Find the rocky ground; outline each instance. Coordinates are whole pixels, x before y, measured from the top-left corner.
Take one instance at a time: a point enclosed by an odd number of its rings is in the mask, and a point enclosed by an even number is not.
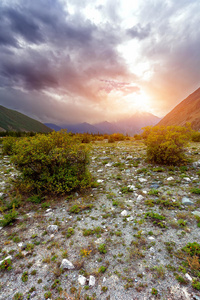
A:
[[[141,141],[127,141],[114,143],[98,142],[91,144],[91,158],[90,169],[92,174],[96,179],[91,190],[86,194],[82,195],[76,193],[71,196],[60,199],[51,199],[47,197],[42,202],[37,204],[37,198],[29,198],[26,202],[17,194],[11,197],[10,193],[11,187],[10,179],[16,177],[17,173],[9,161],[9,157],[2,156],[0,170],[0,205],[6,215],[6,209],[15,204],[15,210],[19,213],[15,222],[0,229],[0,299],[99,299],[124,300],[163,299],[167,300],[190,299],[200,299],[200,268],[198,257],[198,251],[192,254],[182,249],[189,243],[200,243],[200,143],[191,144],[186,152],[191,162],[188,166],[168,167],[152,165],[145,162],[145,147]],[[1,212],[0,219],[5,218]]]

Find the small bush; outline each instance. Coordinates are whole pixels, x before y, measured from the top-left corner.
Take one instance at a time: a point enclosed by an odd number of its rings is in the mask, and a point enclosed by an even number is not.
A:
[[[0,226],[4,227],[8,225],[13,223],[13,221],[15,221],[17,217],[18,213],[15,211],[15,207],[13,204],[13,208],[12,211],[8,212],[7,214],[3,213],[3,219],[0,219]]]
[[[8,270],[8,271],[12,269],[12,262],[10,258],[4,260],[3,261],[0,266],[0,269],[3,270]]]
[[[182,163],[186,162],[185,150],[184,147],[189,139],[190,139],[190,135],[191,131],[190,127],[168,126],[167,127],[163,126],[157,126],[153,127],[148,127],[144,128],[143,137],[147,146],[147,160],[153,163],[161,164],[166,165],[178,165]]]
[[[98,251],[102,254],[103,254],[107,253],[106,246],[105,244],[100,244],[98,248]]]
[[[9,137],[5,137],[3,140],[2,145],[2,153],[5,155],[12,155],[14,153],[14,149],[15,143],[17,139],[15,137],[7,136]]]
[[[12,162],[15,164],[17,169],[21,171],[22,177],[17,180],[16,184],[21,192],[29,192],[39,194],[49,193],[60,194],[64,194],[77,189],[83,189],[90,186],[91,178],[90,174],[87,168],[88,160],[88,151],[86,148],[76,136],[72,136],[64,131],[59,132],[53,132],[47,135],[38,134],[31,138],[23,138],[15,142],[15,154],[12,158]]]
[[[191,140],[194,142],[200,142],[200,132],[193,132],[191,136]]]

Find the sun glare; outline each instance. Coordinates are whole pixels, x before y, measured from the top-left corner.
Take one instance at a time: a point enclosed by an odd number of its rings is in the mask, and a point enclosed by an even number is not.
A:
[[[149,96],[144,92],[139,93],[141,94],[131,94],[126,97],[129,103],[130,109],[140,111],[147,111],[147,112],[151,111],[151,103]]]

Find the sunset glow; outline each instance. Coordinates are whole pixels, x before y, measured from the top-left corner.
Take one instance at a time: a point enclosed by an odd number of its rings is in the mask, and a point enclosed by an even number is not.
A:
[[[0,39],[0,104],[22,112],[41,121],[59,124],[65,123],[86,122],[90,123],[118,119],[127,115],[133,115],[137,110],[147,111],[161,117],[167,113],[189,94],[199,87],[200,75],[200,56],[199,51],[200,35],[198,11],[200,11],[200,2],[196,0],[192,1],[159,0],[153,1],[147,0],[125,2],[127,1],[101,0],[90,1],[72,0],[36,0],[32,1],[16,0],[0,1],[0,24],[1,28]]]

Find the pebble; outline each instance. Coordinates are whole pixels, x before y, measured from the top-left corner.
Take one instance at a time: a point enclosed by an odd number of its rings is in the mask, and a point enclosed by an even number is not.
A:
[[[82,275],[79,275],[78,277],[78,281],[81,285],[85,285],[87,279],[85,279],[87,278]]]
[[[122,216],[127,216],[128,214],[129,213],[125,210],[124,209],[121,213]]]
[[[89,281],[89,286],[94,286],[95,284],[95,277],[91,275],[90,274]]]
[[[185,277],[190,281],[192,281],[192,277],[187,273],[186,272]]]
[[[54,233],[58,232],[58,226],[56,225],[50,225],[47,227],[47,231],[50,233]]]
[[[140,178],[138,179],[140,183],[146,182],[148,180],[145,178]]]
[[[168,177],[167,180],[170,181],[174,180],[174,178],[172,177]]]
[[[138,201],[140,201],[144,199],[145,198],[141,195],[138,195],[137,200]]]
[[[182,200],[182,204],[185,205],[194,205],[194,203],[187,197],[183,197]]]
[[[194,215],[200,217],[200,211],[195,211],[191,213]]]
[[[74,269],[75,268],[73,264],[68,260],[67,259],[63,259],[60,267],[62,269]]]

